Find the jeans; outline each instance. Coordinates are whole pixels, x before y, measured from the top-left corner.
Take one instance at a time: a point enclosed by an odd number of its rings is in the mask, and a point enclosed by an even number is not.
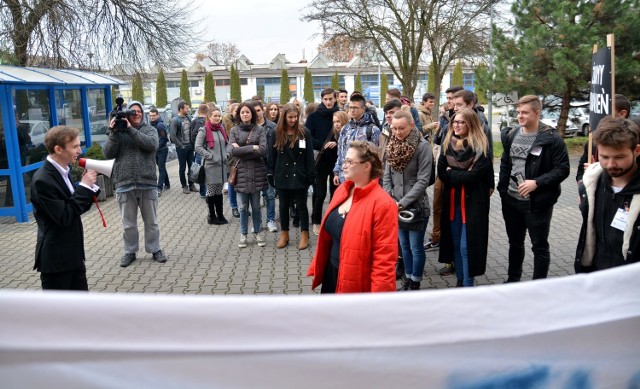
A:
[[[240,215],[240,231],[242,235],[246,235],[248,232],[248,215],[247,213],[250,202],[252,210],[251,215],[252,215],[253,225],[255,233],[260,233],[262,226],[262,220],[260,208],[260,192],[248,193],[243,193],[237,192],[238,207]]]
[[[187,180],[188,176],[189,175],[185,176],[185,170],[187,170],[187,174],[190,174],[192,165],[194,158],[194,154],[192,146],[188,145],[184,145],[183,147],[176,149],[179,163],[179,176],[181,184],[181,187],[185,188],[184,187],[193,183],[193,182],[190,178]]]
[[[166,168],[166,162],[168,154],[168,148],[165,147],[164,149],[157,150],[156,155],[156,163],[158,167],[159,171],[158,180],[157,186],[158,190],[162,190],[164,186],[168,189],[170,186],[169,177]]]
[[[124,230],[123,234],[125,254],[135,254],[139,249],[139,244],[138,221],[137,214],[139,208],[143,220],[144,228],[145,250],[148,253],[154,253],[160,250],[160,232],[157,217],[158,194],[156,189],[136,189],[116,194],[116,198],[120,212],[121,217]]]
[[[229,202],[231,209],[238,209],[237,194],[233,185],[229,184],[228,185],[228,196]]]
[[[266,208],[267,222],[271,221],[275,221],[275,209],[276,189],[269,185],[267,189],[262,190],[262,195],[264,198],[266,204]]]
[[[290,190],[284,189],[278,189],[280,222],[282,231],[289,231],[289,209],[292,202],[295,203],[297,212],[300,222],[300,229],[303,231],[309,231],[309,219],[307,203],[307,189],[301,189]]]
[[[474,278],[470,276],[469,267],[467,241],[467,235],[466,224],[462,223],[461,207],[456,207],[455,212],[454,219],[451,225],[451,230],[453,243],[455,268],[457,280],[462,283],[463,286],[474,286]]]
[[[519,281],[522,274],[522,266],[525,254],[524,241],[527,230],[532,244],[532,249],[534,256],[534,264],[533,279],[547,278],[550,261],[550,255],[548,238],[553,209],[552,207],[542,211],[530,212],[529,207],[529,202],[518,200],[508,195],[502,196],[502,211],[509,242],[509,258],[508,281]]]
[[[406,278],[418,282],[422,280],[426,259],[424,248],[424,230],[407,230],[400,228],[398,232],[398,235],[403,258]]]
[[[331,199],[337,187],[333,183],[334,174],[330,171],[326,172],[318,171],[318,175],[316,181],[316,183],[313,188],[312,203],[312,214],[311,218],[313,224],[321,224],[323,213],[323,206],[327,192],[327,185],[329,185],[330,199]]]

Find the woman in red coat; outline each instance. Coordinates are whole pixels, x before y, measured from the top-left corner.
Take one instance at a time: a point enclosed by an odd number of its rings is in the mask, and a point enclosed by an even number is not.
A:
[[[342,167],[346,180],[336,191],[322,220],[316,252],[307,274],[313,277],[312,290],[322,283],[321,293],[346,293],[396,291],[396,279],[395,266],[398,254],[398,209],[396,203],[380,186],[378,182],[382,172],[382,165],[377,148],[366,141],[355,141],[351,143]]]

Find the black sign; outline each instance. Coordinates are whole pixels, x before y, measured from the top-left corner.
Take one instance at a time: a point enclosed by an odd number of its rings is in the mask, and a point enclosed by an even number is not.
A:
[[[612,67],[611,48],[607,47],[599,50],[592,55],[592,73],[590,93],[590,126],[592,130],[596,130],[599,122],[603,117],[613,115],[612,73]]]

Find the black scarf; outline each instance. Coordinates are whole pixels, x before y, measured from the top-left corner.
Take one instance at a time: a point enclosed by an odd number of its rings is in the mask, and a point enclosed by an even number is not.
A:
[[[327,108],[324,104],[325,103],[320,103],[317,109],[317,112],[324,117],[331,118],[335,112],[339,111],[339,108],[337,103],[335,103],[331,109]]]

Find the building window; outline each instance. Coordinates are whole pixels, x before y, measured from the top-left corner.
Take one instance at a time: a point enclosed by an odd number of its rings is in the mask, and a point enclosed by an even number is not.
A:
[[[463,76],[463,88],[471,91],[475,91],[475,73],[464,73]]]
[[[180,81],[168,81],[166,82],[167,88],[179,88],[180,86]]]
[[[229,86],[230,84],[230,79],[215,79],[214,82],[215,82],[215,86]]]
[[[20,155],[21,165],[26,166],[41,161],[48,154],[44,145],[44,137],[51,126],[50,103],[48,90],[21,90],[13,90],[13,96],[15,107],[17,132]],[[59,122],[64,117],[59,115]]]

